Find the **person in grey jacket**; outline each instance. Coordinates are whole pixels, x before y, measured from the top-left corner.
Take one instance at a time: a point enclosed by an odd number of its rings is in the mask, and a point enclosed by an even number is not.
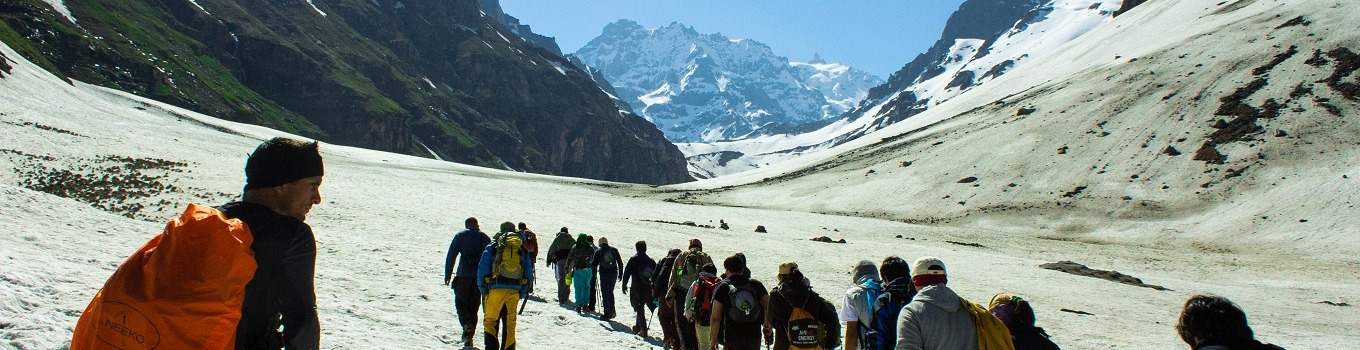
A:
[[[922,257],[914,262],[912,270],[912,281],[919,291],[912,300],[905,306],[899,315],[896,350],[978,350],[976,328],[968,310],[962,307],[961,298],[952,290],[946,286],[947,277],[944,263],[937,258],[931,257]]]

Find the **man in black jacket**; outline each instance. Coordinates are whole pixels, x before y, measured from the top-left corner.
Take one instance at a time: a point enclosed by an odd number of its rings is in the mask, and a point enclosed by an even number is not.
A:
[[[635,323],[632,329],[633,333],[645,338],[647,329],[646,312],[645,308],[649,306],[655,309],[652,299],[651,279],[657,268],[657,263],[646,254],[646,242],[638,241],[635,246],[637,252],[635,256],[631,257],[624,269],[622,280],[623,293],[628,295],[630,277],[632,281],[633,293],[629,296],[630,304],[635,312]]]
[[[840,345],[840,324],[834,305],[813,291],[808,280],[793,262],[786,262],[780,265],[777,277],[778,285],[771,291],[769,305],[770,321],[775,331],[773,350],[788,350],[791,344],[790,328],[800,328],[807,331],[810,322],[822,328],[822,332],[807,332],[807,334],[823,333],[825,337],[821,339],[821,349],[834,349]],[[791,325],[791,318],[794,308],[801,308],[807,311],[815,321]]]
[[[254,239],[251,246],[257,265],[256,272],[246,286],[241,318],[236,327],[236,349],[319,349],[320,326],[317,315],[314,282],[316,243],[311,227],[304,222],[312,206],[321,203],[319,189],[324,172],[317,143],[284,138],[274,138],[259,145],[245,163],[246,183],[242,201],[225,204],[219,208],[227,218],[241,219],[251,231]]]

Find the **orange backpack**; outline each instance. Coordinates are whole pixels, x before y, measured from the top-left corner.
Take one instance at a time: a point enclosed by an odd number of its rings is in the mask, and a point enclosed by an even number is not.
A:
[[[253,238],[245,224],[236,219],[226,219],[217,209],[191,203],[180,217],[169,222],[163,231],[152,238],[119,266],[84,311],[75,328],[70,350],[102,349],[233,349],[237,324],[240,319],[246,284],[253,278],[256,266],[251,245]]]

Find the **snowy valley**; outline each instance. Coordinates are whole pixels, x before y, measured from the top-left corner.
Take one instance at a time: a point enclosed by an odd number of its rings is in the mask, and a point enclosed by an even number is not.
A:
[[[1354,118],[1360,110],[1360,34],[1349,29],[1360,21],[1360,3],[1340,0],[1151,0],[1113,18],[1120,4],[1057,0],[1023,29],[984,41],[948,39],[947,55],[922,57],[922,71],[901,71],[851,110],[818,131],[679,145],[686,155],[707,155],[703,171],[720,177],[682,185],[650,186],[507,171],[324,143],[327,176],[320,204],[309,218],[318,238],[317,292],[325,349],[446,349],[457,334],[450,290],[439,283],[448,241],[466,216],[487,222],[524,221],[543,236],[561,226],[614,241],[624,255],[632,255],[631,241],[647,240],[654,258],[696,236],[714,258],[744,252],[757,279],[772,280],[779,262],[797,261],[820,294],[837,299],[850,284],[850,269],[858,260],[935,255],[950,264],[950,286],[975,302],[1005,290],[1019,293],[1035,305],[1039,322],[1064,349],[1184,349],[1173,325],[1183,301],[1194,293],[1228,296],[1247,310],[1258,338],[1292,349],[1360,349],[1360,320],[1352,306],[1360,301],[1360,123]],[[78,316],[113,268],[189,203],[221,204],[240,193],[245,155],[261,141],[287,132],[233,122],[110,89],[54,76],[7,45],[0,45],[0,161],[0,258],[0,349],[62,349]],[[582,316],[536,298],[520,318],[520,349],[660,349],[658,341],[628,334],[632,310],[623,306],[614,322]],[[1040,268],[1064,260],[1134,276],[1154,289]],[[551,277],[539,274],[535,297],[552,295]],[[642,88],[630,92],[615,83],[620,95],[648,96]],[[804,104],[822,106],[831,98],[810,96]],[[847,240],[844,244],[811,241],[818,236]],[[707,228],[721,220],[733,225],[731,230]]]

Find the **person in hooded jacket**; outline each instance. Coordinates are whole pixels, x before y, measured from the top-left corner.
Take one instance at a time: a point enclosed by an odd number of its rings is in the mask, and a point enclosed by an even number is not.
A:
[[[1279,346],[1263,343],[1255,339],[1254,333],[1249,325],[1245,312],[1235,304],[1226,298],[1213,295],[1195,295],[1187,300],[1175,328],[1183,341],[1193,350],[1284,350]]]
[[[978,334],[970,311],[963,308],[962,298],[946,285],[947,277],[944,263],[937,258],[931,257],[922,257],[913,262],[912,281],[919,291],[899,314],[896,350],[978,350]]]
[[[769,319],[775,333],[773,346],[774,350],[786,350],[790,348],[790,318],[795,308],[805,309],[822,328],[820,333],[824,333],[824,337],[821,341],[821,349],[833,349],[840,346],[840,325],[835,307],[813,290],[809,281],[802,273],[795,262],[785,262],[778,267],[777,284],[769,293]]]
[[[557,285],[557,297],[559,304],[564,306],[570,304],[570,287],[566,282],[566,276],[573,269],[568,261],[574,242],[567,227],[562,227],[550,245],[548,251],[546,259],[546,263],[553,268],[554,275]]]
[[[861,260],[854,268],[852,272],[852,280],[853,286],[847,290],[839,314],[840,320],[845,322],[845,350],[858,350],[866,347],[867,331],[872,325],[873,318],[875,311],[874,307],[878,297],[882,292],[882,283],[880,279],[878,267],[870,260]]]
[[[615,284],[620,281],[622,277],[620,273],[623,263],[618,250],[609,245],[607,238],[601,237],[599,240],[599,246],[592,258],[592,268],[596,271],[600,285],[600,289],[603,305],[603,311],[602,319],[607,320],[613,319],[616,315],[614,293]]]
[[[674,304],[668,295],[668,282],[673,270],[675,261],[682,252],[680,249],[671,249],[658,263],[658,267],[651,281],[652,287],[653,302],[658,305],[656,317],[659,321],[663,334],[663,342],[668,349],[679,349],[679,332],[676,322],[676,314]]]
[[[645,338],[647,333],[646,307],[656,310],[656,306],[653,302],[651,283],[651,279],[657,270],[657,263],[646,254],[647,247],[644,241],[635,242],[636,254],[630,258],[625,267],[621,283],[623,293],[629,296],[630,304],[635,312],[635,323],[632,328],[633,333]],[[630,279],[632,280],[631,288],[633,292],[629,295]]]
[[[1048,335],[1043,328],[1035,327],[1036,319],[1034,311],[1028,302],[1019,296],[1011,293],[999,293],[989,302],[988,311],[1004,323],[1011,334],[1015,350],[1060,350],[1058,346],[1050,340]]]
[[[590,283],[593,275],[592,262],[592,258],[594,254],[594,249],[589,241],[590,236],[584,233],[580,233],[569,255],[569,260],[572,267],[571,275],[575,298],[575,310],[579,312],[586,312],[590,296]]]

